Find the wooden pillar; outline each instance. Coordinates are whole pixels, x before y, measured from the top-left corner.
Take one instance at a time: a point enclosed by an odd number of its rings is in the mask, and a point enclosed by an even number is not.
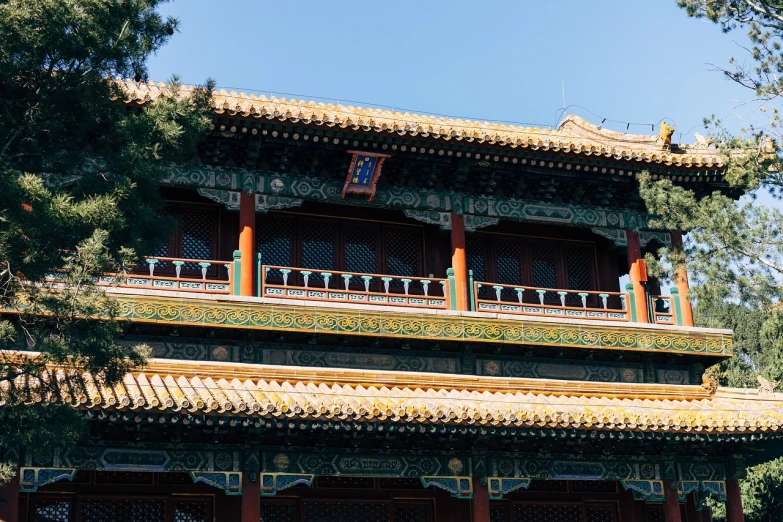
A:
[[[679,499],[677,490],[672,487],[672,480],[664,480],[663,483],[664,488],[663,517],[664,522],[682,522]]]
[[[742,510],[742,505],[741,494],[738,480],[734,479],[726,481],[727,498],[726,507],[726,511],[727,515],[726,520],[728,522],[744,522],[744,516]]]
[[[464,217],[453,211],[451,213],[451,236],[452,266],[454,272],[456,291],[456,301],[458,310],[468,310],[467,269],[465,242]]]
[[[473,488],[472,511],[472,522],[490,522],[490,511],[488,491],[487,485],[481,483],[481,477],[473,477]]]
[[[702,513],[696,510],[696,494],[689,494],[686,500],[686,512],[687,522],[702,522]]]
[[[0,521],[7,522],[17,522],[19,518],[19,475],[18,473],[6,484],[0,488],[0,499],[4,499],[4,502],[0,502]]]
[[[644,501],[634,499],[632,491],[628,490],[620,492],[620,501],[619,505],[620,511],[620,518],[621,522],[646,522],[646,505]]]
[[[241,522],[259,522],[260,518],[260,505],[261,501],[260,492],[260,481],[258,473],[252,472],[244,472],[242,479],[243,486],[241,500]]]
[[[688,294],[689,290],[687,271],[685,265],[681,264],[675,271],[675,284],[678,290],[681,306],[682,326],[694,326],[692,307]],[[672,250],[682,251],[683,247],[682,232],[671,232],[672,244]]]
[[[647,279],[646,266],[641,253],[641,248],[638,235],[634,230],[627,229],[627,254],[629,266],[629,278],[633,288],[633,299],[636,312],[636,322],[649,323],[648,300],[646,290],[643,284]]]
[[[239,250],[241,254],[240,295],[245,296],[254,296],[253,274],[256,270],[254,257],[255,245],[255,193],[242,190],[240,194],[239,239]]]

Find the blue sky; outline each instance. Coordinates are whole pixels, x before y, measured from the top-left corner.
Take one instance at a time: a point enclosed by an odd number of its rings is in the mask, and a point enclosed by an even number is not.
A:
[[[212,76],[226,90],[292,93],[298,98],[327,98],[445,115],[553,126],[563,103],[563,84],[568,110],[598,124],[606,116],[605,127],[625,131],[626,125],[610,121],[656,124],[664,117],[677,126],[675,140],[689,143],[704,116],[715,113],[736,130],[756,108],[749,104],[735,111],[735,106],[751,98],[749,92],[723,79],[710,63],[723,66],[732,55],[744,60],[745,54],[735,41],[743,41],[743,33],[722,34],[716,25],[688,18],[673,0],[640,1],[600,0],[592,2],[563,0],[546,2],[434,0],[374,2],[341,0],[303,1],[239,1],[177,0],[163,6],[163,13],[180,18],[181,30],[149,63],[150,79],[165,80],[176,72],[187,83],[199,83]],[[651,133],[650,126],[631,125],[630,133]]]

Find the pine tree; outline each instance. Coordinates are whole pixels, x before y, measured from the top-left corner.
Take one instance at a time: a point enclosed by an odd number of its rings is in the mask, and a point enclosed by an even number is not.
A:
[[[0,351],[0,454],[9,449],[71,444],[84,434],[84,422],[72,405],[25,406],[23,382],[33,382],[47,366],[65,365],[90,372],[94,378],[111,384],[145,360],[145,347],[127,350],[117,342],[122,330],[115,303],[95,281],[100,274],[115,272],[139,263],[138,253],[147,253],[166,240],[171,226],[162,212],[158,187],[170,164],[192,158],[197,142],[208,127],[212,82],[197,90],[182,93],[175,81],[166,96],[143,108],[126,106],[121,85],[111,78],[122,77],[146,80],[146,59],[168,41],[178,28],[178,20],[161,17],[157,9],[164,0],[0,0],[0,239],[0,312],[0,350],[28,350],[29,358]],[[0,463],[0,484],[13,474],[11,463]]]

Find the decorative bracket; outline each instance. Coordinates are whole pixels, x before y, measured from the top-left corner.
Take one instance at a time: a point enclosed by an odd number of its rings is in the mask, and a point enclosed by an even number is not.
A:
[[[677,490],[680,502],[684,502],[690,493],[696,493],[697,497],[697,503],[698,509],[704,508],[704,501],[707,497],[711,497],[720,502],[726,502],[727,498],[726,486],[725,481],[681,481],[673,483],[673,487]]]
[[[261,473],[261,496],[274,496],[278,492],[297,485],[303,485],[312,486],[315,476],[314,474],[301,474],[279,473]]]
[[[190,475],[194,483],[203,483],[219,489],[222,489],[226,495],[242,495],[242,472],[215,472],[209,471],[203,472],[195,471],[191,471]]]
[[[505,494],[522,489],[527,489],[531,482],[531,478],[487,477],[488,485],[489,498],[495,500],[501,499]]]
[[[423,210],[409,210],[407,209],[403,211],[407,217],[429,224],[438,225],[441,230],[451,230],[451,212],[443,212]],[[499,218],[473,215],[471,214],[464,214],[464,227],[466,232],[473,232],[480,228],[495,225],[499,223]]]
[[[678,493],[678,498],[680,502],[685,502],[688,495],[694,492],[698,492],[700,488],[700,484],[699,481],[680,481],[678,482],[674,482],[672,486]]]
[[[420,479],[424,488],[433,486],[448,492],[454,497],[464,499],[469,499],[473,498],[473,486],[471,477],[455,476],[422,476]]]
[[[36,492],[39,487],[54,483],[63,480],[72,481],[77,471],[75,468],[50,468],[22,467],[20,470],[20,480],[19,491],[29,493]]]
[[[286,197],[273,195],[255,194],[255,211],[261,213],[265,213],[269,210],[274,209],[281,209],[299,207],[303,204],[303,199]],[[238,211],[240,207],[240,191],[235,191],[215,189],[210,189],[198,188],[198,194],[222,205],[229,211]]]
[[[663,480],[621,480],[620,482],[625,490],[631,490],[635,500],[644,500],[652,502],[663,502],[664,498]]]
[[[352,158],[348,174],[340,198],[345,199],[346,194],[350,193],[357,194],[363,194],[368,196],[368,201],[372,201],[375,195],[377,183],[380,177],[383,163],[391,155],[364,152],[358,151],[346,151],[352,155]]]
[[[614,242],[615,246],[622,248],[627,247],[627,234],[626,230],[621,229],[597,227],[592,227],[591,231],[596,234],[606,238]]]
[[[641,247],[645,247],[649,243],[654,240],[658,242],[665,247],[671,247],[672,244],[671,235],[669,232],[657,231],[639,231],[639,242]]]

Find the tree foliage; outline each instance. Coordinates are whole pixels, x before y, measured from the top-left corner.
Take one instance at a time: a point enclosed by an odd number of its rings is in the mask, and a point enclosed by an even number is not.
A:
[[[777,104],[783,92],[783,0],[677,0],[689,16],[714,22],[725,32],[741,31],[742,57],[730,59],[725,67],[718,67],[726,79],[748,89],[748,99],[743,105],[756,111],[751,123],[737,133],[728,132],[715,117],[705,119],[704,124],[711,134],[715,153],[722,154],[726,167],[725,180],[730,188],[699,198],[691,191],[667,181],[654,181],[648,176],[640,177],[641,192],[650,212],[658,217],[654,224],[666,229],[688,231],[683,250],[661,250],[660,255],[664,262],[650,265],[659,273],[662,266],[675,267],[686,261],[691,281],[691,298],[695,300],[695,318],[697,325],[734,329],[737,356],[716,369],[722,385],[741,387],[757,387],[757,375],[783,382],[783,312],[776,305],[783,296],[783,214],[778,201],[783,198],[783,165],[778,147],[783,134]],[[779,459],[750,469],[741,486],[746,522],[764,522],[780,519],[781,506],[778,499],[783,488],[783,460]],[[725,520],[723,506],[715,506],[715,521]],[[772,200],[772,206],[761,203]]]
[[[25,405],[23,383],[36,381],[47,366],[69,366],[89,371],[95,379],[111,384],[145,359],[145,349],[126,350],[117,342],[121,329],[114,300],[95,282],[98,275],[121,271],[138,263],[138,254],[148,253],[168,238],[170,224],[162,213],[158,185],[170,164],[192,158],[196,144],[208,126],[212,82],[184,96],[175,81],[167,94],[143,109],[125,107],[121,86],[110,78],[146,79],[146,60],[176,32],[178,20],[162,17],[157,10],[163,0],[0,0],[0,237],[0,310],[16,312],[0,317],[0,450],[76,441],[84,429],[74,409],[65,404],[47,408]],[[6,350],[29,349],[31,356],[23,359]],[[0,481],[9,470],[0,466]]]

